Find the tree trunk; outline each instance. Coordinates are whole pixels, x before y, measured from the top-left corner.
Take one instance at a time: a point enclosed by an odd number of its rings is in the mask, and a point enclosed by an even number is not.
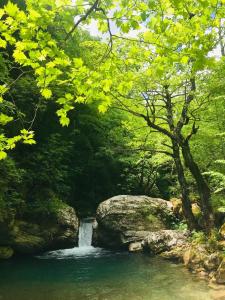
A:
[[[191,230],[199,229],[199,226],[194,216],[192,211],[191,202],[189,196],[188,186],[186,180],[182,163],[180,156],[180,154],[179,147],[175,141],[172,142],[173,146],[173,154],[174,160],[176,167],[178,178],[179,183],[181,188],[182,198],[182,204],[183,212],[189,228]]]
[[[210,233],[214,226],[214,217],[212,207],[210,201],[211,196],[209,187],[202,174],[191,153],[191,152],[188,140],[185,140],[181,145],[183,157],[186,165],[190,171],[196,182],[198,191],[200,198],[200,204],[203,216],[204,227],[207,233]]]

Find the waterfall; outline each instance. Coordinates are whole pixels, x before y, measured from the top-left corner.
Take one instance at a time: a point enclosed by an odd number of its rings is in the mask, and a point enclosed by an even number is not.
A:
[[[67,249],[52,251],[46,253],[41,257],[40,258],[48,259],[49,258],[62,259],[66,259],[92,257],[98,257],[104,254],[109,253],[101,248],[91,246],[92,242],[92,238],[94,225],[94,218],[87,218],[80,221],[79,232],[78,247]]]
[[[90,247],[92,243],[93,225],[93,220],[89,219],[84,219],[80,221],[79,232],[79,237],[78,246],[79,248],[84,247]]]

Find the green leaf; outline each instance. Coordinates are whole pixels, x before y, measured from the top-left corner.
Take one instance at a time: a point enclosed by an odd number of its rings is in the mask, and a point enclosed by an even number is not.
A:
[[[18,5],[13,4],[10,0],[5,7],[4,7],[7,14],[12,17],[15,17],[19,10],[17,6]]]
[[[6,48],[7,44],[6,41],[0,38],[0,48]]]
[[[187,56],[183,56],[181,59],[181,63],[186,64],[189,62],[189,57]]]
[[[108,92],[109,92],[112,84],[112,80],[108,79],[106,79],[102,81],[103,87],[103,91]]]
[[[128,33],[130,30],[130,24],[128,23],[124,23],[121,25],[121,29],[123,33]]]
[[[43,90],[42,88],[41,95],[46,99],[47,99],[51,98],[52,94],[52,91],[50,89],[44,88]]]
[[[107,105],[104,103],[100,104],[98,107],[98,111],[101,113],[105,113],[107,110]]]
[[[132,28],[135,29],[139,29],[140,27],[139,23],[137,21],[133,20],[132,19],[131,24]]]
[[[18,50],[14,50],[13,56],[17,62],[22,63],[27,60],[27,57],[26,56],[22,51]]]
[[[0,124],[5,125],[14,119],[13,118],[13,117],[8,116],[2,113],[0,113]]]
[[[65,93],[65,98],[70,101],[71,99],[72,101],[74,97],[73,97],[71,93],[67,93],[66,95]]]
[[[7,153],[4,151],[0,151],[0,160],[2,160],[6,158],[7,157]]]

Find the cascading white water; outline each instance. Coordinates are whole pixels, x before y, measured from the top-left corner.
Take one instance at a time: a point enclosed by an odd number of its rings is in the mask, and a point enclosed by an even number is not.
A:
[[[93,225],[93,224],[92,220],[84,219],[85,220],[81,220],[79,228],[79,236],[78,247],[90,247],[92,243]]]
[[[74,258],[75,259],[79,258],[92,257],[98,257],[104,255],[108,255],[108,251],[101,248],[91,246],[92,242],[92,238],[94,222],[94,219],[89,218],[80,221],[79,233],[78,246],[70,249],[59,250],[48,252],[45,254],[39,257],[39,258],[46,259],[52,258],[59,259],[70,259]]]

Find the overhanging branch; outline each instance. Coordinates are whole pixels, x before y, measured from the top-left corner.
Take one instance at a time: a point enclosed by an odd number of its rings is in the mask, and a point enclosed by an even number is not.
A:
[[[72,28],[67,34],[65,38],[65,41],[69,40],[68,39],[73,33],[81,22],[85,21],[91,13],[95,10],[96,10],[96,9],[98,5],[100,0],[95,0],[95,1],[92,5],[86,12],[85,14],[80,17],[80,19],[76,22]]]

